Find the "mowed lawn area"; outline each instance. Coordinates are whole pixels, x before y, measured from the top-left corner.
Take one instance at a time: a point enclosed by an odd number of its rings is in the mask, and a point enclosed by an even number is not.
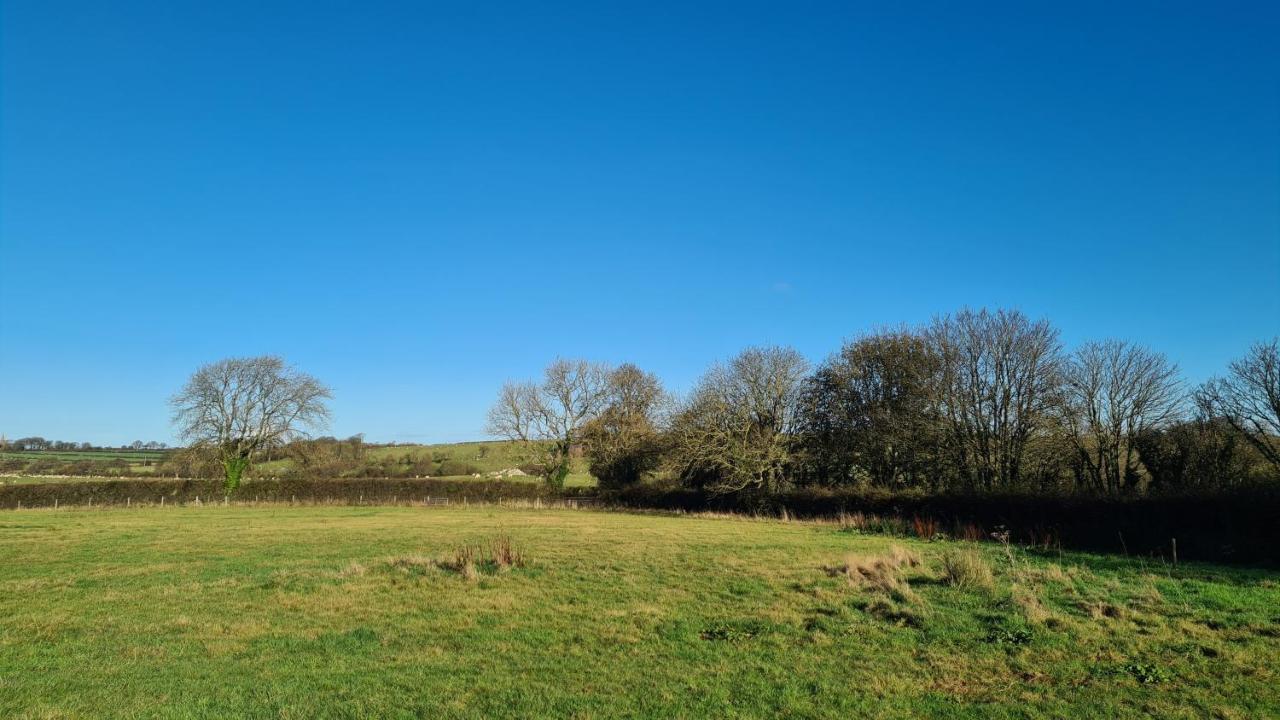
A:
[[[951,542],[926,543],[846,531],[833,524],[472,506],[468,508],[233,507],[0,511],[0,717],[657,717],[1280,717],[1280,583],[1275,572],[1066,554],[1043,557],[989,543],[978,550],[996,575],[991,585],[977,573],[965,587],[945,581],[942,556],[978,546]],[[505,535],[520,558],[506,569],[486,561]],[[454,561],[466,545],[479,545],[474,573]]]

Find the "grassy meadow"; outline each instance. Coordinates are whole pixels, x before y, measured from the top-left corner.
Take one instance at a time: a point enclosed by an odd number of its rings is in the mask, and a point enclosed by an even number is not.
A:
[[[101,463],[111,463],[113,472],[137,475],[146,475],[154,473],[156,468],[165,458],[169,450],[122,450],[60,451],[0,451],[0,477],[13,477],[27,474],[26,469],[30,468],[35,471],[32,475],[82,474],[81,469],[93,464],[96,469],[101,469]]]
[[[412,717],[1189,717],[1255,718],[1280,715],[1280,580],[1274,572],[1202,565],[1163,566],[1120,558],[1071,554],[1043,556],[995,544],[931,543],[864,534],[851,525],[496,507],[384,508],[324,506],[0,511],[0,718],[120,717],[213,718]]]
[[[518,467],[532,460],[527,449],[515,443],[500,441],[480,441],[475,442],[367,447],[362,465],[374,469],[372,474],[402,477],[423,474],[452,479],[470,478],[476,472],[483,476]],[[119,467],[111,469],[109,474],[144,477],[161,474],[162,463],[169,451],[48,451],[0,452],[0,483],[75,481],[77,477],[98,476],[103,472],[84,472],[86,462],[100,463],[118,461]],[[293,460],[286,458],[256,462],[251,468],[250,477],[271,477],[285,474],[293,467]],[[565,483],[567,487],[591,487],[597,484],[582,458],[574,458]],[[453,470],[445,473],[418,473],[408,469],[433,461]],[[538,477],[516,475],[503,477],[512,482],[542,482]],[[470,473],[462,474],[460,468],[468,469]]]

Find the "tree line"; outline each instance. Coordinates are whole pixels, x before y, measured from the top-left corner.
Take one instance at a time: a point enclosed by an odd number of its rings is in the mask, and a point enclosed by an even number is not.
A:
[[[39,436],[24,437],[11,440],[0,436],[0,452],[82,451],[155,450],[162,450],[168,447],[166,443],[157,441],[145,441],[138,440],[126,445],[117,446],[105,446],[95,445],[89,442],[82,442],[55,440],[48,440]]]
[[[1280,338],[1258,342],[1215,379],[1190,388],[1166,355],[1119,339],[1087,343],[1067,351],[1053,325],[1012,310],[964,309],[920,326],[879,330],[855,338],[814,368],[792,347],[753,347],[709,368],[686,398],[674,398],[655,375],[630,364],[613,367],[584,360],[556,359],[539,381],[506,382],[489,414],[488,432],[528,446],[547,482],[562,485],[575,451],[584,454],[602,487],[621,487],[661,477],[715,493],[776,492],[795,486],[868,487],[930,491],[1068,491],[1101,496],[1193,489],[1212,490],[1280,478]]]

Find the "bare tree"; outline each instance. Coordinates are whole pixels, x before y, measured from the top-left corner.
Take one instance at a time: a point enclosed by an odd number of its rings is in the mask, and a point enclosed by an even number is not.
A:
[[[1032,321],[1019,311],[966,310],[935,320],[927,332],[941,361],[940,394],[943,413],[949,427],[949,448],[958,472],[968,485],[985,489],[1019,484],[1027,445],[1051,423],[1059,382],[1060,359],[1058,333],[1046,320]]]
[[[1135,488],[1139,484],[1137,438],[1148,430],[1161,427],[1178,416],[1182,394],[1176,367],[1161,354],[1120,341],[1086,343],[1074,353],[1064,365],[1062,398],[1064,423],[1068,429],[1084,482],[1097,492],[1114,493]]]
[[[1252,444],[1276,471],[1280,471],[1280,337],[1254,344],[1246,356],[1231,363],[1227,376],[1209,381],[1197,392],[1197,400],[1215,415],[1223,418]]]
[[[258,357],[225,359],[199,368],[171,401],[174,424],[178,426],[179,434],[190,446],[215,452],[224,470],[227,491],[236,489],[245,470],[259,454],[306,435],[304,428],[318,428],[327,424],[329,413],[326,402],[331,396],[330,390],[313,377],[296,371],[275,355]]]
[[[745,350],[726,365],[715,365],[700,381],[686,405],[674,421],[672,433],[678,472],[686,483],[706,487],[716,492],[730,492],[753,489],[769,492],[778,490],[785,484],[787,467],[791,459],[792,434],[796,424],[798,399],[809,364],[796,350],[784,347],[758,347]]]
[[[582,360],[556,359],[545,369],[543,383],[507,383],[500,392],[499,397],[489,414],[488,431],[492,434],[527,443],[540,451],[543,476],[553,485],[561,486],[570,470],[571,451],[578,442],[581,428],[602,410],[608,397],[608,369],[603,365]]]
[[[498,399],[489,411],[486,431],[491,435],[523,442],[532,440],[534,418],[538,413],[539,389],[534,383],[506,382],[500,390]]]

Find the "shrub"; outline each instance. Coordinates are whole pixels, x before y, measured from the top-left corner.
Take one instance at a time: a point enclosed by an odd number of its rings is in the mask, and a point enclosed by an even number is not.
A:
[[[973,550],[961,550],[951,549],[943,553],[941,558],[943,574],[942,578],[945,583],[955,587],[988,589],[994,585],[994,577],[990,566],[978,552]]]
[[[441,476],[470,476],[482,472],[478,467],[470,463],[463,461],[451,459],[447,459],[438,463],[435,474]]]

